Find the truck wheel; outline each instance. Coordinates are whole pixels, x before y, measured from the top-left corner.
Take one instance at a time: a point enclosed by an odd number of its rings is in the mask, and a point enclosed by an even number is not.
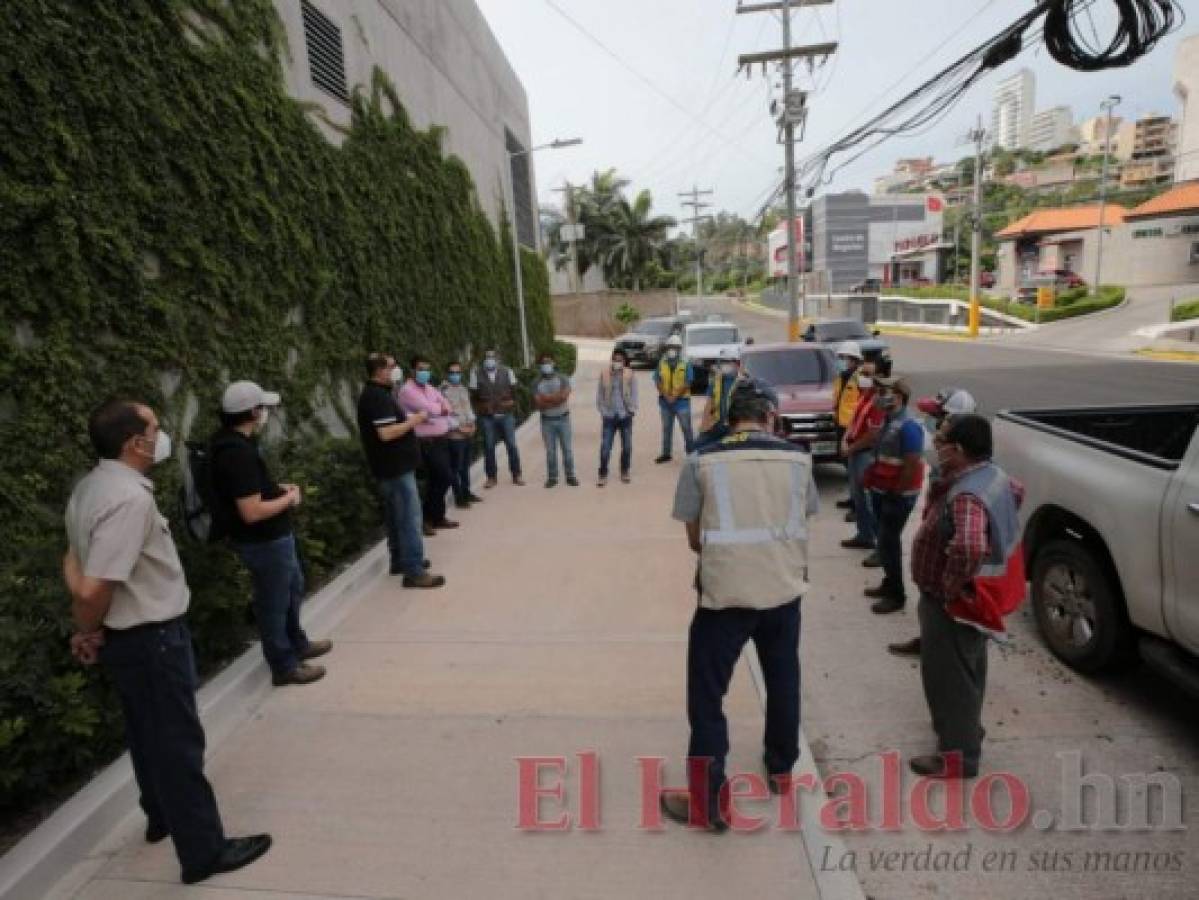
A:
[[[1049,543],[1037,554],[1032,575],[1032,599],[1038,625],[1052,652],[1073,669],[1088,674],[1116,667],[1132,658],[1135,635],[1124,608],[1117,585],[1101,560],[1082,543],[1060,538]]]

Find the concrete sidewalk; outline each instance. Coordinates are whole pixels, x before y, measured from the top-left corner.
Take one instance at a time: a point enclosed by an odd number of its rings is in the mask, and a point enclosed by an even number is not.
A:
[[[684,698],[686,633],[693,606],[693,557],[669,511],[678,464],[655,466],[660,427],[650,377],[643,372],[632,485],[595,486],[600,422],[593,408],[597,358],[606,358],[605,346],[583,344],[572,413],[580,488],[543,489],[545,458],[536,426],[521,433],[526,488],[502,480],[479,507],[458,514],[463,527],[428,540],[427,553],[450,581],[440,592],[404,591],[395,579],[382,579],[358,599],[334,634],[327,679],[310,687],[277,689],[233,735],[210,753],[209,771],[230,833],[272,832],[275,848],[257,864],[191,889],[182,887],[170,845],[144,845],[138,815],[64,879],[57,896],[135,900],[152,897],[687,897],[820,897],[809,859],[823,836],[774,830],[714,837],[668,824],[662,832],[642,831],[639,756],[666,756],[665,784],[682,784],[687,735]],[[569,767],[566,808],[578,819],[577,755],[597,751],[602,773],[600,832],[530,833],[517,830],[518,756],[565,756]],[[743,657],[726,703],[733,741],[729,772],[758,772],[763,713],[751,666]],[[833,875],[822,896],[853,896],[858,883]],[[545,800],[542,814],[554,819],[561,806]],[[758,805],[773,818],[774,801]]]

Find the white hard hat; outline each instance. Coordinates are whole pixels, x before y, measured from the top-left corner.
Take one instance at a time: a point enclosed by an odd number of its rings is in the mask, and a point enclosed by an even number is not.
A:
[[[961,388],[947,387],[940,390],[935,396],[923,398],[916,404],[920,410],[928,414],[937,416],[971,414],[977,411],[977,404],[971,393]]]
[[[740,351],[735,348],[730,348],[726,347],[721,349],[719,352],[719,359],[730,361],[740,361]]]
[[[682,348],[682,339],[676,334],[670,336],[666,342],[666,346],[669,348]]]
[[[851,357],[861,361],[864,357],[859,343],[855,341],[845,341],[838,346],[835,353],[839,356]]]

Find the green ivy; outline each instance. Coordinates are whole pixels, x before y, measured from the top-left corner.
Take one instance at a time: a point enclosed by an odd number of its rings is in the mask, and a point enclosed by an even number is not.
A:
[[[5,4],[0,15],[0,791],[0,811],[12,812],[109,760],[120,744],[116,705],[102,676],[78,668],[67,655],[68,601],[60,578],[63,508],[73,484],[93,463],[85,426],[88,411],[113,392],[150,402],[178,443],[210,432],[221,387],[233,378],[251,378],[283,392],[287,436],[271,448],[283,472],[309,489],[298,527],[310,580],[321,580],[358,553],[379,528],[379,515],[352,424],[364,353],[383,348],[405,358],[418,348],[440,362],[470,357],[486,341],[517,361],[520,340],[509,228],[492,228],[464,163],[442,153],[443,129],[415,130],[394,88],[380,72],[353,96],[351,126],[340,149],[327,142],[312,120],[320,112],[287,96],[280,59],[288,50],[271,0],[24,0]],[[228,550],[179,542],[193,595],[191,618],[203,664],[208,669],[246,645],[248,584]],[[522,253],[530,337],[535,349],[554,346],[548,280],[539,256]],[[160,506],[178,522],[174,500],[181,469],[178,461],[155,470]]]

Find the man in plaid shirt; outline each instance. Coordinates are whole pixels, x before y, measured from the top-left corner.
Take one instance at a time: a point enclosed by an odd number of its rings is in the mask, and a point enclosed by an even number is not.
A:
[[[1019,539],[1018,509],[1024,498],[1024,486],[1010,478],[991,461],[992,441],[990,422],[978,415],[961,415],[946,420],[934,439],[942,477],[932,484],[912,553],[912,576],[921,593],[919,609],[922,683],[939,741],[938,753],[912,758],[910,766],[918,774],[937,777],[972,777],[977,774],[984,731],[981,721],[986,679],[988,638],[1005,639],[1003,620],[1023,599],[1025,586],[1022,551]]]

